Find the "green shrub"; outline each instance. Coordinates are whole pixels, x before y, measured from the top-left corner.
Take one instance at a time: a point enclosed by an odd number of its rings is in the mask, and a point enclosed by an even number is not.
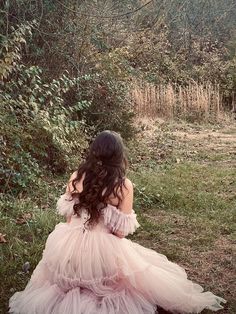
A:
[[[95,53],[89,57],[91,64],[95,66],[88,69],[92,76],[92,80],[81,81],[80,88],[78,93],[79,99],[85,99],[91,104],[83,112],[87,123],[92,126],[95,132],[101,131],[105,129],[110,129],[121,133],[124,138],[130,138],[134,133],[133,119],[134,113],[129,96],[130,80],[130,67],[127,62],[127,49],[117,48],[112,51],[106,50],[99,53]]]
[[[35,185],[43,171],[49,170],[54,173],[64,173],[68,167],[68,162],[74,156],[74,162],[76,162],[87,141],[83,131],[84,127],[84,122],[77,119],[79,111],[87,106],[87,102],[74,105],[66,105],[64,95],[72,88],[76,86],[81,79],[88,79],[86,78],[70,78],[63,74],[59,79],[48,82],[43,79],[43,72],[38,66],[27,66],[21,63],[21,45],[26,42],[24,37],[31,34],[31,24],[21,26],[12,32],[11,36],[3,42],[0,61],[1,93],[0,105],[2,114],[0,118],[0,138],[2,146],[1,167],[1,190],[6,191],[10,189],[14,192],[19,192],[33,184]]]

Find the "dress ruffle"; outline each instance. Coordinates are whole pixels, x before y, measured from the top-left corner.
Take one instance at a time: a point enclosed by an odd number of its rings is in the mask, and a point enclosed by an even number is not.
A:
[[[76,287],[64,292],[56,284],[52,285],[47,280],[41,287],[33,289],[33,286],[29,287],[33,293],[26,290],[21,295],[16,294],[11,298],[10,303],[11,313],[18,314],[24,313],[25,314],[105,314],[116,314],[120,313],[125,314],[133,314],[137,313],[148,314],[154,314],[156,306],[149,302],[137,291],[131,291],[127,289],[102,296],[96,295],[87,289]]]
[[[119,232],[126,236],[129,234],[133,234],[139,226],[134,209],[130,214],[126,214],[122,212],[114,206],[109,204],[102,210],[103,214],[104,224],[113,232]],[[73,208],[74,204],[78,203],[78,201],[72,197],[70,193],[66,193],[61,196],[57,202],[57,210],[60,215],[67,216],[71,216],[75,213]]]
[[[133,210],[131,214],[126,214],[120,211],[115,207],[111,205],[109,205],[103,210],[104,216],[104,224],[113,232],[117,232],[117,231],[121,232],[125,237],[129,234],[133,234],[140,225],[139,224],[136,218],[136,214]]]
[[[35,269],[29,282],[24,291],[15,293],[10,300],[10,313],[17,314],[144,314],[155,314],[157,305],[174,313],[199,313],[204,309],[215,311],[222,309],[221,303],[225,303],[226,301],[210,292],[203,292],[203,288],[188,279],[185,270],[178,265],[169,261],[166,256],[144,247],[125,238],[119,238],[111,233],[112,230],[122,230],[129,233],[134,231],[138,224],[134,213],[127,215],[120,212],[114,206],[110,205],[104,209],[104,218],[93,229],[85,228],[84,224],[87,218],[86,213],[82,213],[81,217],[73,216],[70,223],[59,223],[48,237],[42,259]],[[65,195],[59,203],[59,208],[65,200]],[[58,209],[64,213],[68,213],[68,207],[64,210]]]
[[[70,193],[66,193],[62,195],[61,195],[57,202],[57,207],[56,205],[57,211],[58,213],[63,216],[71,216],[75,213],[74,212],[73,206],[75,205],[76,201],[71,195]]]

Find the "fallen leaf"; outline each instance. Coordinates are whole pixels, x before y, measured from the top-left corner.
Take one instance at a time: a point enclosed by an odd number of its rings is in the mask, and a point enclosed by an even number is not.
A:
[[[4,234],[0,233],[0,243],[7,243],[7,240],[5,238],[6,234]]]
[[[24,224],[29,220],[32,218],[32,214],[30,213],[26,213],[20,216],[16,219],[16,224]]]

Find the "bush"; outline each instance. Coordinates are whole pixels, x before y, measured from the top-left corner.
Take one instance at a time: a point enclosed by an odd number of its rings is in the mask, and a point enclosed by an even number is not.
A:
[[[81,81],[80,87],[78,95],[79,99],[85,99],[91,104],[83,112],[86,122],[93,127],[95,133],[106,129],[110,129],[121,133],[124,138],[130,138],[134,133],[133,120],[134,114],[128,92],[130,87],[130,67],[127,62],[127,49],[118,48],[111,51],[104,51],[90,56],[90,63],[95,65],[89,69],[93,80]]]
[[[83,131],[84,127],[84,122],[73,118],[79,111],[85,107],[86,102],[70,106],[65,106],[64,96],[71,88],[75,87],[82,78],[70,78],[63,74],[58,80],[54,80],[47,82],[43,80],[43,72],[38,66],[27,66],[21,63],[21,45],[25,43],[25,37],[31,34],[31,24],[22,25],[17,29],[13,30],[11,37],[3,42],[1,54],[0,68],[1,84],[1,97],[0,138],[3,149],[1,158],[2,164],[0,169],[1,177],[0,181],[1,185],[1,190],[6,191],[10,189],[14,192],[18,193],[33,184],[37,184],[37,178],[39,179],[43,171],[48,170],[54,173],[64,173],[68,167],[68,162],[74,156],[76,160],[86,145],[86,136]]]

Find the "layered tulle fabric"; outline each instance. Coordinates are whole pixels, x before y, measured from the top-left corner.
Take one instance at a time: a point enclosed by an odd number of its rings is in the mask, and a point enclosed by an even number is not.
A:
[[[114,206],[107,204],[109,205],[102,210],[103,222],[112,232],[119,232],[126,236],[129,234],[133,234],[139,226],[134,209],[131,214],[125,214],[120,211]],[[74,213],[73,205],[79,201],[75,199],[68,193],[64,193],[59,199],[57,203],[57,209],[58,213],[64,216],[72,216]],[[87,220],[89,218],[86,216]]]
[[[125,214],[120,211],[115,207],[111,205],[109,205],[103,210],[104,220],[104,224],[113,232],[119,232],[126,236],[129,234],[133,234],[139,226],[139,224],[136,218],[136,214],[133,210],[131,214]]]
[[[57,211],[60,215],[65,216],[71,216],[74,214],[74,210],[73,208],[75,204],[78,200],[76,201],[76,199],[72,197],[70,193],[66,193],[62,195],[61,195],[57,202]]]
[[[121,230],[132,233],[138,225],[134,212],[126,217],[113,206],[108,206],[103,212],[101,222],[92,229],[86,227],[87,213],[82,211],[81,217],[73,216],[70,223],[60,223],[48,237],[42,259],[34,271],[30,281],[24,291],[16,293],[10,300],[10,312],[21,314],[134,314],[154,314],[158,305],[169,311],[180,313],[199,313],[205,308],[217,311],[223,307],[219,304],[226,301],[209,292],[203,292],[202,287],[188,280],[185,271],[176,264],[171,262],[164,256],[152,250],[143,247],[125,238],[121,239],[112,234],[112,230]]]

